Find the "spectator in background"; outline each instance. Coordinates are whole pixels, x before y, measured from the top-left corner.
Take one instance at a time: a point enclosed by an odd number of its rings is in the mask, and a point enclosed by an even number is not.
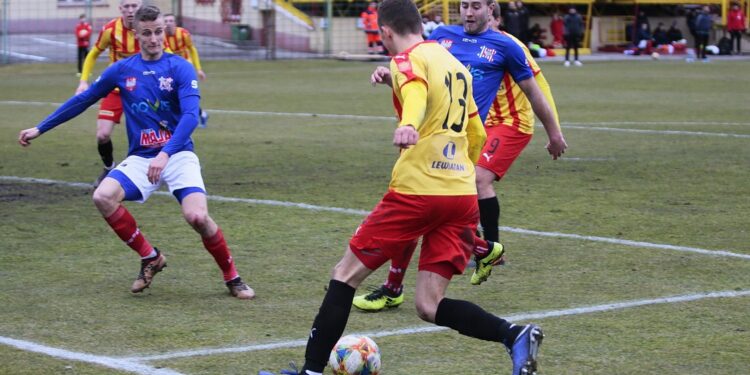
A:
[[[727,24],[726,28],[730,35],[732,48],[734,48],[735,42],[736,39],[736,54],[741,54],[741,34],[746,31],[746,21],[745,14],[740,6],[738,2],[733,2],[727,16]]]
[[[508,5],[508,9],[505,14],[504,18],[505,31],[509,33],[519,39],[521,39],[521,15],[518,11],[515,1],[509,1]]]
[[[699,12],[695,9],[689,9],[686,14],[686,22],[690,33],[693,38],[693,39],[697,44],[698,37],[696,33],[695,25],[696,23],[696,18]],[[697,54],[697,49],[696,52]]]
[[[442,18],[439,14],[435,14],[433,18],[433,19],[437,26],[436,28],[442,26],[446,25],[445,24],[442,20]]]
[[[383,45],[379,34],[377,10],[377,3],[373,1],[369,3],[369,4],[367,9],[361,13],[360,18],[367,40],[368,50],[368,54],[383,54]]]
[[[639,10],[639,12],[636,18],[636,26],[637,26],[639,30],[643,27],[640,25],[646,25],[646,29],[650,32],[651,32],[650,23],[648,19],[648,17],[643,10]]]
[[[423,37],[427,39],[433,31],[439,27],[444,25],[442,18],[438,15],[434,15],[432,20],[427,15],[422,18],[423,22],[422,27],[423,25]]]
[[[565,60],[564,64],[565,68],[570,66],[569,56],[571,47],[574,50],[574,63],[577,67],[582,65],[578,58],[578,44],[583,34],[584,25],[581,16],[577,12],[576,7],[570,7],[569,12],[564,19],[564,33],[566,44]]]
[[[648,29],[648,24],[640,24],[640,28],[639,28],[636,40],[637,40],[636,45],[638,49],[636,54],[650,54],[653,43],[653,38],[651,34]]]
[[[534,45],[543,46],[544,42],[542,37],[544,32],[539,24],[535,23],[532,27],[528,29],[527,34],[528,40],[525,45],[528,46],[531,44],[536,44]],[[540,56],[535,56],[538,57]]]
[[[78,52],[77,56],[78,66],[77,77],[81,77],[83,63],[89,51],[90,42],[90,38],[92,33],[92,28],[91,24],[87,22],[86,15],[82,13],[79,17],[79,23],[76,25],[75,32],[77,42]]]
[[[684,38],[682,33],[680,29],[677,28],[677,21],[673,21],[670,28],[667,31],[667,37],[670,43],[678,42],[683,40]]]
[[[559,13],[560,12],[555,12],[552,17],[550,24],[550,31],[553,39],[552,44],[553,48],[560,48],[563,46],[564,30],[564,23],[562,18]]]
[[[663,23],[659,22],[657,26],[654,30],[652,35],[653,37],[654,44],[657,46],[670,44],[670,41],[667,32],[664,28]]]
[[[695,17],[695,32],[697,37],[695,43],[696,55],[705,62],[709,62],[706,56],[706,48],[708,44],[710,32],[713,26],[713,20],[709,6],[703,6],[702,11]]]
[[[528,8],[526,8],[521,0],[516,0],[516,9],[519,15],[520,36],[516,36],[525,44],[523,45],[528,45],[530,40],[529,29],[529,19],[530,17]]]

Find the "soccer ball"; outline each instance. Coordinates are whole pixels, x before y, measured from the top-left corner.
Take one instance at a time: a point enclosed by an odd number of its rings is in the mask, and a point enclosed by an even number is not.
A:
[[[660,54],[657,52],[653,52],[651,55],[652,59],[655,60],[659,60],[660,58]]]
[[[79,30],[78,35],[79,38],[84,39],[82,38],[86,38],[90,35],[89,34],[88,30],[82,29],[83,30]]]
[[[380,351],[376,343],[370,338],[366,336],[348,335],[341,338],[336,344],[331,352],[329,359],[329,365],[332,369],[334,375],[378,375],[380,371],[381,365]]]

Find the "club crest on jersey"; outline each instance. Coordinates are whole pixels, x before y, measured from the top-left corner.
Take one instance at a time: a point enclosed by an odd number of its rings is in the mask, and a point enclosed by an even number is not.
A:
[[[449,50],[452,46],[453,45],[453,41],[449,39],[444,39],[440,41],[440,45]]]
[[[495,55],[497,51],[496,50],[491,48],[487,48],[486,46],[480,46],[480,51],[477,56],[481,59],[483,58],[488,60],[489,62],[493,62],[494,58]]]
[[[159,77],[159,89],[163,91],[167,91],[169,92],[173,91],[173,87],[172,86],[173,82],[173,78],[169,77]]]
[[[134,77],[127,77],[125,82],[125,86],[126,90],[131,91],[135,90],[137,82],[136,78]]]

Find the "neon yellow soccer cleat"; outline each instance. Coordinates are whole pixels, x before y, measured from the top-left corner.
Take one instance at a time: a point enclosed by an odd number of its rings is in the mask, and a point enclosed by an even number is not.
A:
[[[488,279],[492,271],[493,266],[500,261],[505,253],[504,246],[498,242],[493,243],[492,251],[483,258],[476,261],[476,267],[470,281],[472,285],[479,285]]]
[[[403,292],[394,297],[391,291],[384,286],[378,288],[367,294],[356,296],[353,300],[353,305],[360,310],[371,312],[376,312],[386,308],[392,308],[397,307],[404,302]]]

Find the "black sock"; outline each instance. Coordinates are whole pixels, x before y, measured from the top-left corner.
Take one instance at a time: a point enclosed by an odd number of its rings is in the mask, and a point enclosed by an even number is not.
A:
[[[492,197],[478,200],[478,202],[480,213],[480,223],[482,226],[484,237],[483,238],[488,241],[499,242],[499,232],[498,228],[499,224],[500,208],[499,201],[496,196]]]
[[[522,327],[514,325],[507,321],[485,311],[479,306],[467,301],[443,298],[438,306],[435,319],[435,324],[451,328],[464,335],[484,340],[503,343],[510,348],[515,339]]]
[[[98,151],[105,166],[108,168],[112,166],[114,162],[113,151],[113,145],[110,139],[110,141],[102,144],[98,144]]]
[[[355,289],[345,283],[335,280],[331,280],[325,297],[313,324],[307,344],[305,356],[305,364],[300,373],[304,374],[306,370],[309,370],[322,373],[327,363],[331,351],[345,329],[355,293]]]

